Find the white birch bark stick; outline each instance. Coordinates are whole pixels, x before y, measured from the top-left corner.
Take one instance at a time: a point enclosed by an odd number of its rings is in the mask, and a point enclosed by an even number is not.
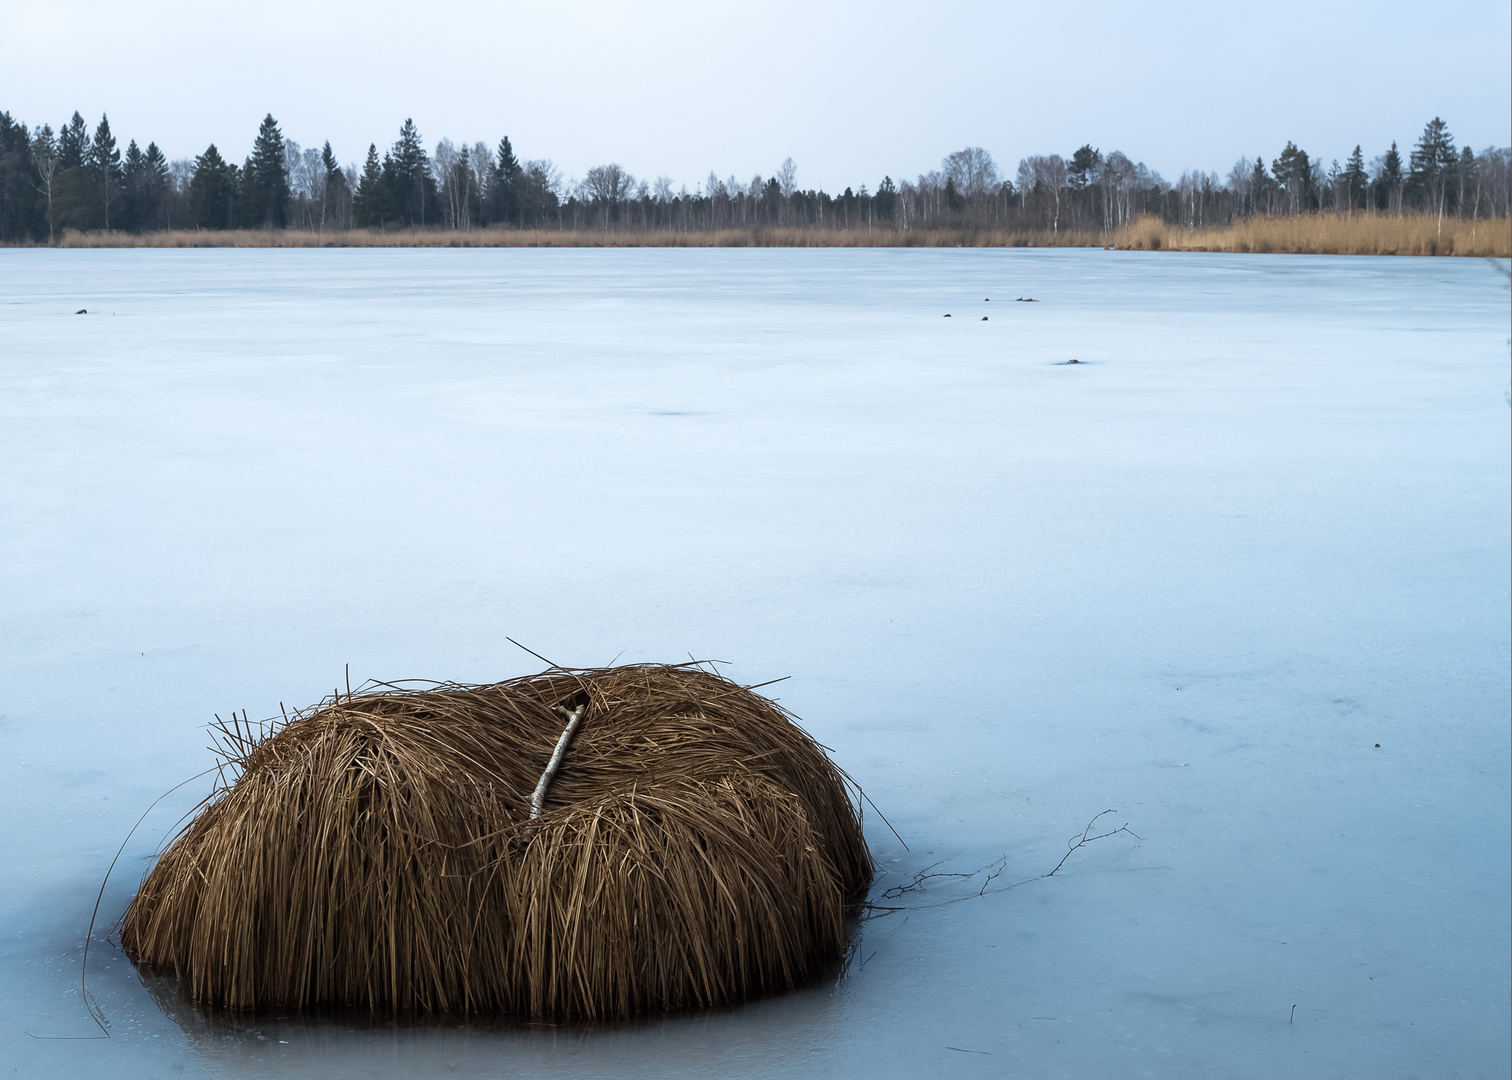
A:
[[[534,820],[541,814],[547,789],[563,758],[575,730],[586,709],[586,705],[582,705],[567,714],[565,709],[561,710],[568,716],[568,722],[557,743],[554,751],[531,797],[531,806],[530,819]]]

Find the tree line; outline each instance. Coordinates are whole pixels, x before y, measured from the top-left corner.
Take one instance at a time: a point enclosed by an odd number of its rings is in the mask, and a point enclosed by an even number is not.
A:
[[[1037,231],[1112,231],[1146,213],[1185,226],[1220,226],[1254,215],[1284,216],[1321,211],[1506,218],[1512,198],[1512,149],[1456,147],[1445,121],[1435,116],[1405,156],[1395,143],[1367,164],[1360,146],[1327,166],[1289,141],[1275,158],[1241,158],[1226,176],[1189,170],[1173,183],[1122,153],[1084,145],[1065,159],[1057,154],[1026,157],[1009,178],[980,147],[964,148],[917,177],[829,193],[801,186],[791,157],[769,177],[723,178],[712,172],[691,191],[664,176],[640,180],[615,163],[594,166],[581,179],[566,178],[550,159],[520,160],[507,136],[495,146],[442,139],[428,152],[413,121],[406,119],[388,150],[371,143],[361,166],[341,164],[328,140],[318,151],[285,138],[271,114],[264,118],[242,165],[229,161],[213,143],[195,158],[169,161],[154,142],[121,148],[106,115],[91,129],[78,111],[55,132],[47,123],[33,130],[0,111],[0,243],[53,242],[66,230],[144,232],[166,229],[449,229],[502,228],[712,230],[761,226],[886,229],[979,228]]]

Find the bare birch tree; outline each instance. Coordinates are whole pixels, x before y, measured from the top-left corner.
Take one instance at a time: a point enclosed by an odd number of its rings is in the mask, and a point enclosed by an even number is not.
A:
[[[49,245],[54,241],[53,191],[53,181],[58,165],[58,148],[50,125],[44,124],[37,132],[32,141],[31,154],[41,182],[38,190],[45,198]]]

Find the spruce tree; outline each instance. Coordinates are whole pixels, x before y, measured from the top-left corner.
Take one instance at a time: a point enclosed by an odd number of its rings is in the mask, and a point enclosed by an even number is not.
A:
[[[145,152],[145,157],[149,174],[153,182],[162,188],[166,189],[170,176],[169,164],[164,154],[155,142],[149,142]]]
[[[435,219],[436,185],[431,172],[429,158],[424,149],[418,130],[411,119],[407,118],[401,128],[400,135],[385,162],[385,174],[398,219],[412,226],[422,226]]]
[[[154,142],[150,142],[144,154],[145,167],[144,186],[143,227],[151,227],[156,225],[169,189],[170,177],[169,165],[165,156]]]
[[[370,145],[353,200],[353,223],[355,228],[370,228],[383,225],[385,218],[383,201],[383,175],[375,145]]]
[[[0,243],[29,240],[41,235],[45,227],[42,190],[35,160],[33,137],[25,125],[17,121],[7,112],[0,111]]]
[[[1408,188],[1422,199],[1425,209],[1442,219],[1450,178],[1459,160],[1445,121],[1436,117],[1425,126],[1423,134],[1411,153],[1409,161]]]
[[[519,225],[521,221],[523,170],[514,152],[509,138],[505,136],[500,143],[489,176],[488,195],[489,217],[492,222]]]
[[[1348,160],[1342,174],[1344,187],[1350,209],[1364,208],[1369,184],[1369,178],[1362,155],[1361,147],[1357,145]]]
[[[78,111],[75,111],[68,123],[61,127],[58,139],[58,169],[69,169],[82,168],[90,151],[90,142],[86,123]]]
[[[1250,178],[1250,214],[1258,214],[1268,209],[1269,197],[1269,191],[1271,179],[1267,173],[1262,157],[1257,156]]]
[[[1469,193],[1475,182],[1479,164],[1476,156],[1468,145],[1462,149],[1455,173],[1457,192],[1456,203],[1460,216],[1464,216],[1466,205],[1470,202]],[[1478,216],[1478,206],[1476,206],[1476,216]]]
[[[203,154],[196,158],[195,170],[190,183],[189,199],[192,218],[196,227],[208,229],[230,229],[234,223],[237,176],[235,167],[224,161],[215,145],[211,144]]]
[[[1399,214],[1401,210],[1401,194],[1403,186],[1403,173],[1401,156],[1396,142],[1393,141],[1376,175],[1377,195],[1377,207]]]
[[[112,223],[112,211],[117,207],[123,187],[123,173],[121,163],[121,155],[110,129],[107,117],[102,114],[102,118],[95,131],[86,163],[96,190],[96,197],[103,212],[104,229],[110,230]]]
[[[100,204],[95,196],[94,178],[87,167],[93,151],[85,119],[76,112],[57,134],[57,170],[53,177],[53,222],[59,230],[94,228],[100,227]]]
[[[85,166],[92,150],[87,125],[76,110],[70,120],[60,129],[58,143],[58,163],[53,185],[53,216],[58,229],[76,228],[82,230],[97,227],[98,203],[94,197],[93,182]]]
[[[122,160],[123,188],[118,227],[130,232],[139,231],[144,215],[147,184],[147,167],[145,155],[132,138],[129,143]]]
[[[322,148],[321,160],[324,171],[324,182],[322,186],[322,203],[320,215],[320,230],[324,230],[328,215],[334,216],[340,203],[346,183],[346,178],[328,140]]]
[[[243,192],[242,219],[246,225],[258,224],[270,228],[286,226],[290,192],[289,188],[284,140],[275,119],[268,113],[262,122],[250,156],[247,160],[242,179]]]
[[[123,195],[118,227],[135,233],[151,227],[155,223],[162,196],[166,188],[167,164],[158,148],[152,143],[144,153],[132,139],[123,158]]]

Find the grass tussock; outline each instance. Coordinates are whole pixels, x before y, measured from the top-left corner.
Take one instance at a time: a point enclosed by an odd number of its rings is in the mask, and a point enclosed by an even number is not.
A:
[[[690,666],[637,666],[547,673],[495,685],[392,688],[329,699],[261,737],[240,727],[226,728],[231,774],[150,870],[123,919],[122,942],[135,962],[174,973],[197,1001],[239,1008],[341,1004],[377,1009],[453,1010],[604,1019],[723,1004],[797,985],[844,953],[846,913],[871,880],[872,865],[842,773],[778,705],[715,674]],[[529,800],[564,727],[563,711],[586,709],[536,819],[529,818]]]
[[[1164,223],[1157,218],[1145,217],[1115,234],[1112,246],[1124,250],[1150,250],[1312,254],[1512,257],[1512,219],[1469,220],[1425,215],[1345,214],[1326,213],[1285,217],[1251,217],[1225,227],[1189,229]]]

